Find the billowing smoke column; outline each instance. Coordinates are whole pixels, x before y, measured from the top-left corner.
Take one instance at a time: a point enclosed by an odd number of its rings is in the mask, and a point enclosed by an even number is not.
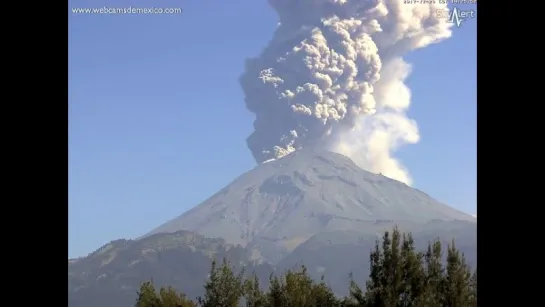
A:
[[[391,155],[399,146],[418,142],[419,136],[416,123],[404,114],[410,103],[410,91],[403,82],[410,72],[410,67],[400,57],[412,50],[424,47],[450,37],[452,24],[436,15],[437,9],[446,8],[446,4],[405,4],[400,0],[268,0],[279,16],[279,25],[271,41],[259,57],[247,60],[246,69],[240,79],[245,95],[247,108],[255,114],[254,131],[247,139],[248,146],[258,163],[279,158],[295,150],[309,146],[320,146],[349,156],[363,168],[410,184],[411,180],[406,169]]]

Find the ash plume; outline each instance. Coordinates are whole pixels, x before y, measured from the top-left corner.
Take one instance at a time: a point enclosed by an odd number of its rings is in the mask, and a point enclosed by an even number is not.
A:
[[[436,17],[437,9],[446,9],[446,4],[405,4],[400,0],[268,0],[279,16],[279,23],[271,41],[259,56],[246,61],[246,68],[240,80],[244,93],[247,108],[255,114],[254,131],[247,139],[248,146],[258,163],[281,157],[303,147],[318,146],[335,151],[350,157],[363,168],[411,184],[411,178],[402,164],[393,157],[393,152],[403,144],[418,143],[419,135],[416,123],[404,114],[410,105],[411,92],[403,82],[410,73],[410,65],[403,61],[402,56],[411,51],[438,42],[451,36],[451,24],[446,19]]]

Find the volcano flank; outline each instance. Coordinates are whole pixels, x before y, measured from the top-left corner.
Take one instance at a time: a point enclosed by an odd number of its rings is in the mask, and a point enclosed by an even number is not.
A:
[[[452,220],[475,221],[474,217],[454,209],[435,200],[426,194],[405,184],[378,174],[368,172],[358,167],[355,163],[345,156],[332,152],[310,148],[297,151],[277,160],[261,164],[239,177],[212,197],[176,218],[158,227],[148,234],[169,233],[185,230],[201,234],[208,237],[220,237],[231,243],[245,246],[256,247],[265,258],[272,260],[291,250],[314,235],[322,232],[342,230],[353,230],[367,232],[381,232],[383,226],[400,225],[415,225],[435,220],[451,221]],[[280,252],[266,252],[272,249]]]

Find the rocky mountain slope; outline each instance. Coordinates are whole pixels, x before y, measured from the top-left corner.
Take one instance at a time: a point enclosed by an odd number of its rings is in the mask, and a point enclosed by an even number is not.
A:
[[[187,231],[181,231],[170,234],[160,234],[151,236],[138,240],[116,240],[102,247],[86,257],[69,261],[68,272],[68,281],[69,306],[76,307],[107,307],[134,306],[137,291],[141,282],[152,279],[156,285],[169,285],[183,290],[189,297],[193,298],[203,294],[203,285],[209,273],[212,259],[228,259],[238,268],[246,267],[249,272],[256,271],[261,276],[268,276],[273,269],[269,264],[253,264],[246,249],[228,244],[224,240],[207,238]]]

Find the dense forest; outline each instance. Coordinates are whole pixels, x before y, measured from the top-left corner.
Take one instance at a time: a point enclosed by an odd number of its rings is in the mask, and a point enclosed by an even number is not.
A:
[[[141,285],[135,307],[236,307],[240,306],[251,307],[472,307],[477,305],[476,293],[477,283],[477,273],[466,264],[464,256],[456,249],[454,240],[449,244],[445,254],[439,240],[429,243],[426,251],[416,251],[411,234],[402,234],[397,228],[391,233],[386,231],[381,242],[377,242],[374,249],[370,254],[370,276],[364,288],[352,281],[350,287],[350,295],[343,298],[337,297],[323,280],[318,282],[311,280],[304,267],[288,271],[280,276],[271,275],[269,289],[262,289],[256,276],[245,278],[244,271],[236,273],[225,259],[220,266],[213,262],[208,281],[204,285],[205,295],[194,300],[170,287],[163,287],[157,291],[152,282],[145,282]]]

